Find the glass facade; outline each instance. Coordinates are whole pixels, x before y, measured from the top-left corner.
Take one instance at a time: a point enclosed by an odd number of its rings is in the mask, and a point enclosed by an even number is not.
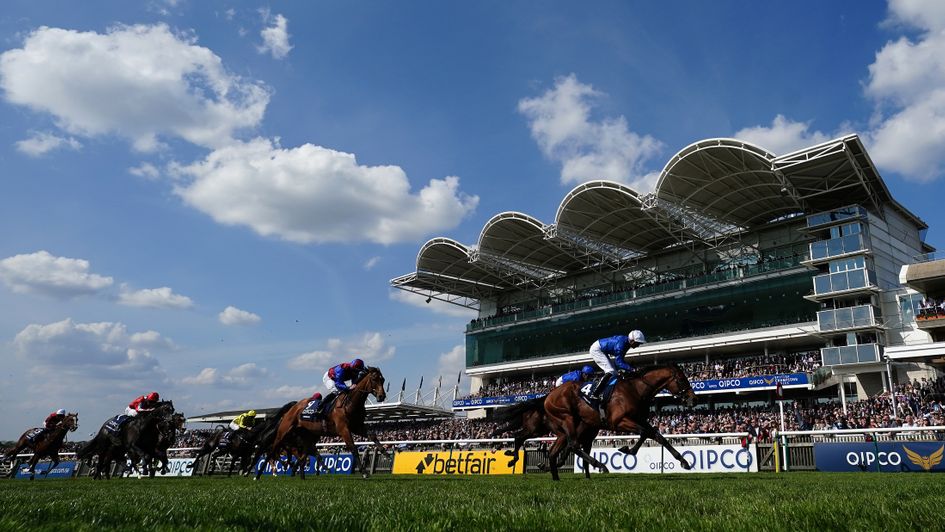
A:
[[[900,312],[903,325],[905,324],[915,323],[915,316],[919,314],[923,298],[923,294],[907,294],[899,297]]]
[[[546,319],[501,328],[466,333],[467,367],[494,364],[569,353],[586,352],[595,340],[619,334],[626,334],[634,328],[643,330],[650,342],[686,338],[793,323],[811,322],[816,320],[817,305],[802,298],[810,289],[810,273],[800,273],[760,282],[721,287],[677,298],[668,298],[556,317],[553,313]]]
[[[807,227],[812,228],[834,224],[841,221],[860,217],[864,217],[868,214],[865,209],[856,205],[854,205],[826,212],[811,215],[807,217]]]
[[[849,253],[860,251],[867,249],[865,236],[861,233],[855,233],[815,242],[810,244],[810,256],[811,260],[820,260]],[[859,226],[858,223],[853,225]]]
[[[814,290],[815,294],[820,295],[835,292],[839,292],[875,286],[875,274],[864,269],[853,270],[819,275],[814,278]]]
[[[818,318],[819,330],[823,332],[862,327],[876,326],[876,322],[874,318],[874,308],[870,305],[863,305],[853,307],[821,311],[817,313]]]
[[[869,344],[863,344],[824,348],[821,350],[823,366],[829,366],[843,364],[851,364],[875,362],[880,362],[880,355],[879,346],[873,342]]]

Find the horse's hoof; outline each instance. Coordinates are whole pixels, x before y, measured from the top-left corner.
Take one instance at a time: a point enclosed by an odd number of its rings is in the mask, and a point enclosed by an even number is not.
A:
[[[515,454],[513,451],[509,450],[505,450],[504,453],[507,456],[514,456]]]
[[[681,465],[682,468],[686,470],[691,470],[692,466],[689,462],[684,459],[680,461]]]
[[[368,479],[370,475],[367,473],[362,473],[362,478],[364,479]]]
[[[605,474],[609,473],[609,469],[605,466],[603,465],[599,468],[599,472],[603,474]]]
[[[631,454],[631,450],[629,446],[623,446],[619,448],[618,451],[624,454],[630,455]]]

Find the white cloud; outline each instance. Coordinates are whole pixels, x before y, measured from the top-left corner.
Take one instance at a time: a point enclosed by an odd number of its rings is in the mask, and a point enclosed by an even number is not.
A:
[[[380,262],[381,258],[380,256],[374,256],[369,259],[364,263],[363,268],[368,271],[372,270],[376,265]]]
[[[464,381],[468,383],[468,378],[463,371],[466,369],[466,358],[465,347],[462,345],[457,345],[449,351],[440,355],[438,359],[438,370],[439,374],[446,378],[446,382],[451,386],[454,381],[449,380],[455,376],[459,376],[461,386]]]
[[[196,375],[185,377],[181,380],[183,384],[192,385],[217,385],[228,387],[246,388],[255,382],[269,376],[268,370],[259,367],[254,363],[246,363],[231,369],[225,373],[220,372],[217,368],[204,368]]]
[[[218,318],[221,323],[228,326],[241,325],[253,325],[259,323],[261,320],[260,316],[248,311],[242,310],[232,306],[228,306],[223,311],[219,313]]]
[[[193,308],[193,302],[189,297],[173,293],[172,289],[168,287],[163,287],[151,289],[143,289],[135,291],[131,291],[127,286],[123,286],[122,291],[119,296],[118,302],[123,305],[138,307],[182,309]]]
[[[441,301],[432,298],[429,303],[426,302],[427,298],[420,294],[397,289],[393,289],[389,291],[389,299],[431,311],[437,314],[470,319],[474,318],[478,315],[477,311]]]
[[[150,349],[173,346],[173,342],[153,331],[142,333],[129,334],[125,325],[119,322],[76,323],[69,319],[54,323],[29,325],[16,335],[13,342],[14,349],[22,360],[41,368],[49,367],[61,372],[81,373],[96,379],[125,378],[129,376],[140,378],[140,373],[159,371],[159,363],[151,354]]]
[[[330,364],[335,364],[336,354],[331,351],[311,351],[313,352],[304,353],[292,358],[288,361],[287,366],[292,369],[308,370],[327,371]]]
[[[258,47],[260,53],[270,53],[274,59],[284,59],[293,47],[289,42],[289,35],[287,31],[287,25],[288,21],[283,15],[278,14],[273,17],[269,15],[268,10],[263,12],[263,18],[264,22],[271,25],[264,28],[260,33],[264,43]]]
[[[51,151],[62,148],[69,148],[73,150],[77,150],[81,149],[82,145],[79,141],[72,137],[63,137],[47,132],[39,132],[26,139],[15,142],[16,149],[30,157],[39,157]]]
[[[417,240],[432,233],[453,228],[476,207],[479,198],[459,192],[459,178],[433,179],[416,194],[411,194],[409,181],[403,170],[396,166],[361,166],[353,155],[309,144],[289,149],[278,147],[267,139],[257,138],[249,142],[237,143],[214,151],[203,161],[184,166],[176,165],[173,172],[186,180],[175,188],[176,193],[189,205],[209,215],[222,224],[248,226],[261,235],[277,237],[294,242],[311,243],[366,241],[384,244]]]
[[[193,385],[210,385],[215,384],[219,381],[218,372],[215,368],[204,368],[196,375],[182,378],[182,384]]]
[[[157,179],[160,175],[160,172],[157,167],[152,164],[147,162],[144,162],[137,166],[129,168],[128,171],[133,175],[151,180]]]
[[[361,337],[345,341],[335,338],[326,341],[326,349],[313,351],[295,356],[286,363],[290,369],[315,370],[322,374],[331,366],[357,358],[362,358],[367,365],[376,365],[380,362],[394,358],[396,347],[386,345],[382,335],[378,332],[366,332]]]
[[[264,395],[269,398],[289,400],[299,400],[302,398],[310,397],[315,391],[319,391],[319,386],[314,385],[310,386],[303,386],[283,385],[274,389],[265,391]]]
[[[819,131],[810,131],[810,122],[795,122],[778,113],[769,126],[757,126],[741,129],[734,134],[735,138],[747,141],[768,150],[776,155],[781,155],[827,141],[839,135],[829,135]]]
[[[945,6],[939,1],[895,0],[889,3],[889,21],[918,29],[921,33],[915,41],[905,37],[887,43],[876,55],[875,61],[869,66],[870,75],[865,90],[866,95],[873,100],[876,108],[870,139],[870,154],[875,163],[882,168],[894,171],[911,180],[925,182],[937,179],[945,172]]]
[[[645,168],[645,163],[661,151],[662,143],[648,135],[642,136],[629,130],[626,118],[622,116],[595,121],[590,116],[596,100],[604,96],[590,85],[580,83],[575,74],[555,79],[555,86],[539,97],[522,99],[518,104],[518,109],[528,120],[531,134],[546,157],[562,164],[561,179],[562,183],[577,183],[599,179],[608,179],[626,183],[641,191],[647,191],[655,182]]]
[[[103,34],[46,27],[39,28],[26,37],[23,46],[0,54],[0,85],[7,101],[53,115],[58,127],[73,135],[92,136],[113,134],[128,138],[139,151],[150,151],[160,147],[160,136],[175,136],[201,146],[215,147],[229,142],[235,130],[258,126],[269,100],[269,91],[260,83],[246,81],[226,71],[220,58],[207,48],[197,46],[193,38],[174,34],[166,25],[115,26]]]
[[[113,282],[112,278],[89,273],[90,264],[87,260],[53,256],[45,250],[34,253],[17,255],[0,260],[0,279],[16,293],[40,293],[61,298],[67,298],[87,294],[93,294],[111,286]]]

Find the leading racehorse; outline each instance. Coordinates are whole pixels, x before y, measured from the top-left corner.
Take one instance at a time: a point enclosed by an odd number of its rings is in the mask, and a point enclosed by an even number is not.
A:
[[[354,443],[353,434],[370,438],[381,451],[386,453],[375,434],[366,430],[364,422],[366,413],[365,404],[368,396],[373,395],[381,403],[387,398],[384,388],[385,379],[378,367],[367,367],[359,376],[351,387],[337,396],[334,408],[328,413],[326,418],[312,421],[303,420],[300,415],[307,405],[307,401],[301,400],[283,416],[268,456],[271,463],[279,456],[292,434],[297,435],[302,442],[305,449],[313,448],[321,436],[337,436],[343,439],[347,449],[353,456],[353,467],[358,469],[364,478],[369,477]],[[257,468],[256,479],[260,477],[262,468]]]
[[[37,429],[30,429],[23,434],[11,450],[0,459],[1,463],[15,458],[20,451],[27,448],[33,451],[33,455],[28,462],[29,466],[30,480],[34,480],[36,463],[43,458],[49,458],[52,462],[47,470],[41,473],[43,475],[52,470],[60,463],[59,452],[67,433],[76,430],[78,426],[78,413],[68,413],[56,426],[48,430],[38,438],[31,440],[30,436]],[[15,466],[11,471],[10,476],[16,473]]]
[[[558,469],[558,458],[561,451],[570,450],[603,472],[607,472],[607,468],[589,454],[586,437],[589,431],[596,432],[605,428],[618,432],[640,434],[640,438],[632,449],[625,447],[619,449],[624,453],[635,454],[647,437],[654,439],[669,451],[681,464],[684,469],[690,469],[691,465],[680,454],[648,421],[650,407],[655,396],[664,389],[690,407],[694,406],[696,398],[688,379],[682,370],[675,364],[643,368],[629,375],[619,375],[606,405],[603,415],[582,398],[578,383],[566,383],[556,388],[546,396],[544,404],[546,422],[558,437],[549,451],[549,462],[554,480],[559,480]]]
[[[117,433],[108,428],[110,419],[105,422],[96,436],[77,452],[77,458],[86,460],[90,462],[93,456],[98,456],[98,464],[95,470],[94,478],[99,479],[103,473],[110,479],[110,465],[113,460],[119,460],[127,454],[132,463],[132,467],[137,469],[138,460],[144,460],[148,463],[160,458],[157,448],[160,435],[159,423],[173,417],[174,409],[172,401],[161,401],[151,411],[143,411],[120,426]]]

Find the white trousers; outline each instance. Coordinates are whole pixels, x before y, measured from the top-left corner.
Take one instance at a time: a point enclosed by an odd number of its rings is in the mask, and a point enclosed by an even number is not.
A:
[[[235,431],[239,430],[240,427],[233,421],[232,420],[229,424],[229,428],[233,431]]]
[[[563,376],[559,377],[558,377],[554,385],[556,387],[561,386],[563,383]]]
[[[326,371],[323,377],[323,382],[325,386],[329,392],[337,392],[338,389],[333,379],[330,377],[328,372]]]
[[[137,411],[129,407],[126,407],[125,414],[129,416],[134,417],[137,415]]]
[[[613,365],[609,357],[601,349],[599,341],[595,341],[590,348],[590,354],[597,365],[604,371],[608,373],[615,373],[616,370]]]

